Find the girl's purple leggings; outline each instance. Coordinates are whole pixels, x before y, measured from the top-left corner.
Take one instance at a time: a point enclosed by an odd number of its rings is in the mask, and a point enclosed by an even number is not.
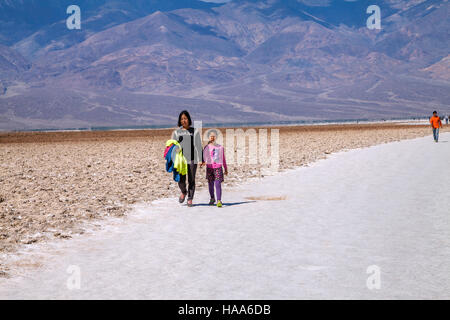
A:
[[[221,201],[221,192],[222,194],[221,185],[221,181],[217,180],[216,181],[208,182],[209,186],[209,191],[211,198],[215,198],[214,195],[214,187],[216,188],[217,198],[218,201]]]

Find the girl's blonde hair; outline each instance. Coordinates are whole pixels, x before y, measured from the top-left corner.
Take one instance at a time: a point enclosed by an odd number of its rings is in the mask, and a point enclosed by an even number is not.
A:
[[[218,137],[218,133],[216,129],[212,129],[208,130],[207,138],[208,137],[209,138],[213,132],[217,138]]]

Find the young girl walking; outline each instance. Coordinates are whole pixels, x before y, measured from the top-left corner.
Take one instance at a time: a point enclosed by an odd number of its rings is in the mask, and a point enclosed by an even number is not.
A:
[[[228,173],[227,166],[225,156],[224,147],[216,143],[217,133],[215,130],[211,130],[208,135],[209,141],[203,150],[203,158],[206,163],[207,168],[206,171],[206,177],[208,181],[210,197],[209,205],[214,205],[215,201],[215,196],[214,191],[216,191],[217,197],[217,207],[222,207],[221,197],[222,195],[222,191],[221,184],[224,180],[224,174],[222,168],[223,167],[225,171],[225,175],[229,174]],[[203,162],[201,166],[205,165]]]

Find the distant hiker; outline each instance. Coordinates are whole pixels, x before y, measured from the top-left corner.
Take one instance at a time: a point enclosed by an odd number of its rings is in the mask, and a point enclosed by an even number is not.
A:
[[[430,119],[430,123],[432,127],[433,132],[433,136],[436,143],[438,142],[439,136],[439,128],[442,128],[442,122],[440,118],[437,114],[437,111],[435,111],[434,110],[433,115]]]
[[[179,114],[178,123],[178,129],[173,132],[171,139],[179,142],[181,146],[183,155],[186,159],[187,165],[187,174],[181,175],[178,183],[181,193],[179,200],[180,204],[184,202],[187,194],[187,205],[191,208],[195,190],[195,179],[197,167],[197,164],[203,162],[202,145],[200,133],[192,127],[192,121],[188,111],[184,110]],[[186,175],[188,182],[188,189],[186,186]]]
[[[449,114],[445,119],[446,123],[447,126],[449,121],[450,116]]]
[[[214,189],[216,189],[217,199],[217,207],[222,207],[221,197],[222,193],[222,189],[221,184],[224,180],[224,173],[221,167],[223,167],[225,171],[225,175],[229,174],[228,173],[225,155],[224,147],[216,143],[217,133],[215,130],[210,130],[208,135],[209,141],[203,150],[203,158],[206,163],[207,168],[206,171],[206,177],[208,181],[209,190],[210,196],[210,200],[209,205],[214,205],[215,202]],[[203,167],[204,163],[200,166]]]

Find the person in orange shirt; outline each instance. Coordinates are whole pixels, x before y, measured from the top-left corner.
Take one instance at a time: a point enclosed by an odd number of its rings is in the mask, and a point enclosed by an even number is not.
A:
[[[433,136],[436,143],[438,142],[439,134],[439,128],[442,128],[442,122],[440,118],[437,114],[437,111],[435,111],[434,110],[433,115],[430,119],[430,123],[432,127],[433,132]]]

